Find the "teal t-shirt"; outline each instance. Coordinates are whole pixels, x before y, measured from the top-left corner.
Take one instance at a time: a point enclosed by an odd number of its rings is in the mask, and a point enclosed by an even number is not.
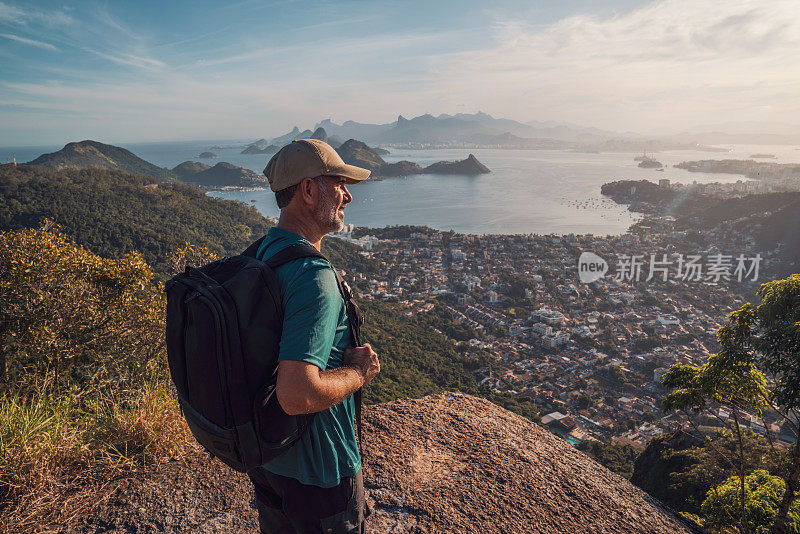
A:
[[[277,268],[276,273],[281,286],[284,316],[278,361],[290,360],[310,363],[324,370],[342,366],[344,350],[352,342],[345,304],[338,288],[335,274],[328,262],[319,258],[301,258],[287,263]],[[264,464],[264,468],[273,473],[294,478],[302,483],[326,488],[338,485],[342,477],[354,476],[362,468],[354,426],[355,403],[352,394],[338,404],[316,414],[307,431],[297,443],[284,453]],[[310,243],[300,235],[274,227],[268,231],[257,253],[258,259],[265,260],[284,248],[297,243]]]

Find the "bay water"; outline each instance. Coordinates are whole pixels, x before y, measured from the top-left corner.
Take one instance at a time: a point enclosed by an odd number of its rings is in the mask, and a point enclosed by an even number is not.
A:
[[[346,222],[357,226],[420,225],[465,233],[526,234],[570,233],[603,235],[623,233],[639,216],[599,194],[601,185],[606,182],[625,179],[657,181],[661,179],[684,183],[729,182],[744,178],[738,175],[693,173],[671,167],[681,161],[707,159],[748,159],[751,154],[768,153],[777,155],[776,163],[800,163],[800,150],[792,146],[725,145],[729,152],[716,153],[690,150],[662,151],[652,155],[666,166],[663,172],[639,168],[633,158],[640,154],[628,152],[586,153],[555,150],[455,149],[416,150],[390,148],[391,154],[383,157],[388,163],[407,159],[424,166],[440,160],[460,160],[472,153],[493,172],[480,176],[423,175],[367,181],[350,187],[354,201],[346,208]],[[171,168],[185,160],[202,161],[210,165],[224,161],[261,173],[270,155],[241,155],[242,145],[253,140],[155,143],[119,144],[138,156],[159,166]],[[266,190],[227,190],[208,193],[216,197],[240,201],[253,205],[264,215],[276,217],[279,213],[272,191]],[[20,163],[31,160],[43,153],[56,151],[62,147],[0,147],[0,157],[3,161],[13,153]],[[218,155],[216,159],[198,159],[199,154],[209,149]]]

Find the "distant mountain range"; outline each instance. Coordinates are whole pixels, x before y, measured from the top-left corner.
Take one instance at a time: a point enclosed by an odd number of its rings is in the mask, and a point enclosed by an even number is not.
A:
[[[758,133],[764,130],[753,129],[722,134],[724,130],[694,129],[676,135],[646,136],[632,132],[617,132],[567,123],[550,121],[545,122],[535,121],[524,123],[509,119],[497,118],[485,113],[478,112],[473,114],[461,113],[453,115],[441,114],[437,116],[426,114],[408,119],[400,114],[395,122],[382,124],[364,123],[349,120],[339,124],[327,118],[319,122],[311,129],[300,130],[296,125],[292,131],[271,140],[270,144],[282,146],[292,140],[316,136],[321,127],[329,137],[328,142],[334,146],[344,139],[359,139],[373,147],[388,145],[415,148],[471,147],[529,149],[572,149],[582,151],[627,151],[685,149],[708,149],[699,145],[745,143],[791,144],[800,143],[800,133],[792,134],[789,125],[784,125],[774,133]]]
[[[575,149],[596,148],[614,138],[617,149],[642,150],[643,138],[633,133],[619,133],[565,123],[535,121],[524,123],[509,119],[495,118],[485,113],[479,112],[472,114],[460,113],[455,115],[441,114],[437,116],[426,114],[409,119],[400,114],[393,123],[379,124],[360,123],[350,120],[338,125],[330,119],[323,120],[310,129],[302,130],[296,125],[292,131],[272,139],[268,144],[281,146],[295,139],[314,137],[322,130],[329,136],[327,141],[335,147],[344,139],[359,139],[374,147],[386,145],[421,148],[460,147],[485,147],[527,149]]]
[[[619,133],[610,132],[560,123],[523,123],[509,119],[495,118],[485,113],[479,112],[474,114],[438,115],[427,114],[409,119],[400,114],[394,123],[380,124],[364,124],[349,120],[339,125],[328,118],[316,124],[315,128],[323,127],[330,135],[345,139],[350,138],[361,139],[370,144],[419,145],[471,144],[476,145],[499,145],[505,147],[556,148],[568,148],[576,143],[596,142],[611,137],[619,137]],[[297,127],[295,133],[301,133]]]

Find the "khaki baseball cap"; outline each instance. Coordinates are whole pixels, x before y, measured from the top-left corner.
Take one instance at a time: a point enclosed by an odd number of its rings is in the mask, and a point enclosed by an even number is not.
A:
[[[263,173],[268,179],[272,191],[276,192],[297,184],[306,178],[311,178],[323,175],[345,177],[348,184],[354,184],[367,179],[370,175],[370,171],[356,166],[346,164],[335,150],[325,142],[314,139],[302,139],[293,141],[279,150],[269,161]]]

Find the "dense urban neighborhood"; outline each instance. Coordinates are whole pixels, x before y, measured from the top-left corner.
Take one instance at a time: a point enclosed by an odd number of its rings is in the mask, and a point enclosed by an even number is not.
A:
[[[361,298],[381,299],[405,310],[409,316],[445,309],[453,324],[442,331],[462,353],[476,358],[484,354],[492,363],[476,370],[475,381],[494,390],[534,401],[540,411],[541,423],[574,444],[591,439],[643,448],[649,439],[670,429],[691,424],[682,413],[665,413],[659,404],[666,392],[660,383],[662,375],[675,363],[701,364],[717,349],[716,334],[728,314],[750,299],[774,261],[774,251],[756,252],[754,236],[715,229],[704,236],[712,243],[701,247],[687,231],[675,231],[668,216],[644,220],[622,236],[564,235],[466,235],[420,227],[354,228],[350,224],[336,236],[362,247],[361,255],[381,260],[381,273],[350,272]],[[581,283],[578,260],[587,252],[607,263],[607,272],[591,283]],[[789,429],[744,413],[747,425],[763,434],[767,426],[773,435],[787,442],[795,440]],[[716,415],[727,419],[731,414],[721,405]]]

